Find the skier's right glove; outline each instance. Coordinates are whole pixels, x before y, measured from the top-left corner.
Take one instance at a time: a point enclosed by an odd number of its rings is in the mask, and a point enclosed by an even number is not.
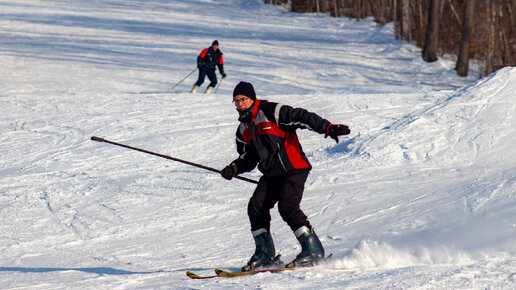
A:
[[[226,179],[229,180],[230,180],[236,175],[236,171],[237,172],[235,163],[232,163],[227,166],[221,171],[221,176]]]
[[[325,135],[325,138],[329,136],[333,139],[338,143],[339,143],[339,141],[338,136],[351,134],[350,133],[350,130],[348,126],[341,124],[333,125],[328,126],[327,131]]]

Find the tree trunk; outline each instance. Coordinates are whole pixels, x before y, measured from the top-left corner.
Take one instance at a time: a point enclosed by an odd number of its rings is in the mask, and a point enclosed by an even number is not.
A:
[[[471,36],[473,28],[474,12],[474,6],[476,0],[470,0],[465,2],[465,10],[462,27],[462,33],[457,62],[456,67],[457,74],[460,76],[467,76],[469,68],[469,51],[471,40]]]
[[[334,15],[332,16],[336,17],[339,17],[338,7],[337,2],[337,0],[333,0],[333,13]]]
[[[411,17],[410,4],[410,0],[403,0],[402,3],[402,33],[403,39],[408,41],[412,41],[411,28]]]
[[[322,13],[326,13],[330,11],[329,6],[329,0],[319,0],[320,10]]]
[[[429,9],[428,14],[427,29],[424,47],[423,52],[423,59],[427,62],[432,62],[437,61],[438,35],[438,30],[440,17],[439,12],[440,4],[440,0],[429,0]]]
[[[485,71],[485,75],[487,75],[494,71],[493,66],[493,59],[495,43],[495,26],[496,16],[495,5],[494,0],[487,0],[487,10],[489,30],[489,36],[487,52],[486,57]]]
[[[398,19],[398,9],[397,0],[393,0],[393,15],[394,29],[395,39],[398,40],[402,38],[401,35],[401,19]]]

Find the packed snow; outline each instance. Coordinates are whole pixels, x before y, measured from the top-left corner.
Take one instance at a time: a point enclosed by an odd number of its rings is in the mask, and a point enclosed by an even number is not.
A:
[[[0,0],[0,220],[0,289],[340,289],[344,288],[515,289],[516,281],[516,67],[507,67],[477,81],[475,70],[466,79],[455,76],[453,58],[444,57],[434,63],[423,63],[420,49],[411,43],[394,40],[392,24],[378,27],[372,19],[357,21],[318,14],[294,14],[279,6],[264,5],[261,0],[75,0]],[[305,108],[335,123],[349,124],[352,133],[337,143],[314,132],[298,130],[301,142],[313,168],[306,184],[302,206],[332,259],[323,265],[275,274],[265,273],[243,278],[193,280],[184,275],[187,269],[201,275],[212,275],[214,267],[238,271],[255,251],[245,207],[255,185],[239,180],[226,181],[215,173],[129,149],[89,140],[94,136],[220,169],[237,157],[234,135],[238,123],[231,92],[241,79],[253,83],[260,98]],[[197,55],[215,39],[219,40],[228,76],[213,95],[189,94],[198,72],[181,81],[195,69]],[[291,231],[273,208],[272,232],[277,251],[287,263],[301,250]],[[256,170],[243,176],[257,180],[261,174]]]

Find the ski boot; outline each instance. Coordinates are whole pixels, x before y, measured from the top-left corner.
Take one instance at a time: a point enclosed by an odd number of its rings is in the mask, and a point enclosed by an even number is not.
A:
[[[302,249],[301,251],[293,261],[286,265],[286,267],[297,267],[310,266],[316,264],[324,258],[324,249],[319,239],[314,231],[311,227],[302,226],[301,228],[297,229],[294,233],[301,245]]]
[[[198,85],[194,85],[191,91],[191,93],[196,93],[199,88],[199,86]]]
[[[205,92],[207,94],[211,94],[214,89],[214,87],[210,86],[208,86]]]
[[[253,270],[259,267],[267,266],[275,263],[275,249],[274,244],[272,238],[270,234],[266,229],[262,228],[252,232],[254,240],[255,240],[256,248],[255,252],[247,264],[241,269],[243,272]]]

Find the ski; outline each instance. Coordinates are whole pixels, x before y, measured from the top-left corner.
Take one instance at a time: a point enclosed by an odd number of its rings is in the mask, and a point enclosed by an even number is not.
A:
[[[215,269],[215,273],[220,277],[227,278],[242,277],[254,275],[260,273],[268,272],[270,273],[274,273],[289,270],[293,270],[297,268],[295,267],[285,267],[283,268],[277,268],[267,269],[253,270],[241,272],[235,272],[218,269]]]
[[[236,272],[219,269],[214,269],[216,275],[202,276],[196,274],[191,271],[186,271],[187,276],[193,279],[205,279],[218,278],[216,277],[223,278],[229,278],[244,277],[254,275],[260,273],[275,273],[292,270],[304,268],[312,266],[311,264],[304,266],[283,267],[277,268],[271,268],[254,270],[246,271],[240,271]],[[325,260],[331,259],[332,253],[324,259]],[[275,259],[279,260],[279,254]]]
[[[217,269],[214,270],[216,274],[214,275],[203,276],[196,274],[191,271],[186,271],[186,274],[189,278],[194,279],[200,279],[223,278],[230,278],[250,276],[256,274],[266,272],[274,273],[289,270],[293,270],[297,268],[295,267],[291,267],[287,268],[276,268],[266,269],[254,270],[242,272],[236,272]]]
[[[194,279],[207,279],[219,277],[221,276],[215,275],[205,276],[201,276],[196,274],[191,271],[186,271],[186,275],[191,278]]]

